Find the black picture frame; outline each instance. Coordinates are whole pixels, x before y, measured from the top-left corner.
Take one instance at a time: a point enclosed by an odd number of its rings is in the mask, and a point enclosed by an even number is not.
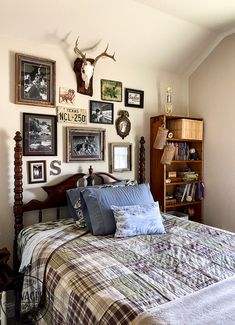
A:
[[[46,160],[38,160],[36,161],[28,161],[28,183],[31,184],[39,183],[43,183],[47,181],[46,172]]]
[[[15,103],[19,104],[40,106],[55,107],[55,76],[56,62],[52,60],[16,53],[15,56]]]
[[[114,104],[109,102],[96,101],[90,100],[90,123],[107,124],[113,124],[114,106]]]
[[[67,146],[66,155],[66,162],[81,161],[93,161],[104,160],[105,136],[105,129],[91,128],[86,128],[66,127],[66,142]]]
[[[23,156],[57,156],[57,116],[53,115],[36,114],[28,113],[23,113]]]
[[[144,108],[144,91],[140,90],[133,89],[127,88],[125,88],[125,106],[139,108]]]

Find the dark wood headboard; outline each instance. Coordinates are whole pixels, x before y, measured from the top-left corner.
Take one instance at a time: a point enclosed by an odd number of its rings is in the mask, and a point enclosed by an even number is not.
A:
[[[15,231],[14,246],[14,253],[13,257],[14,263],[14,269],[16,270],[18,266],[17,249],[17,237],[19,233],[23,228],[23,213],[29,211],[38,210],[38,222],[42,222],[42,210],[50,208],[57,208],[56,216],[58,220],[60,217],[60,207],[66,206],[66,190],[77,187],[78,180],[85,177],[87,174],[79,173],[73,175],[66,178],[62,181],[54,185],[48,186],[42,186],[42,188],[47,194],[47,198],[43,201],[36,200],[34,199],[25,204],[23,202],[23,171],[22,167],[23,163],[22,158],[22,137],[21,132],[17,131],[14,138],[15,142],[14,155],[14,227]],[[120,180],[110,174],[105,172],[99,172],[93,173],[93,168],[90,166],[86,180],[88,186],[93,184],[93,179],[97,176],[100,180],[101,184],[106,184]],[[144,145],[145,141],[143,136],[140,141],[138,183],[145,183],[145,150]]]

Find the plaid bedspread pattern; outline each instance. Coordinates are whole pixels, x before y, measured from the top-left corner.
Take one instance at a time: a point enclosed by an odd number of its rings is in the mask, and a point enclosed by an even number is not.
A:
[[[84,231],[72,227],[39,245],[35,251],[32,265],[31,274],[45,280],[49,302],[49,308],[44,320],[47,324],[68,324],[95,325],[130,324],[138,314],[151,308],[196,291],[235,274],[235,235],[218,229],[173,217],[166,217],[164,223],[167,233],[162,235],[150,235],[118,239],[111,236],[102,237],[89,234],[84,235]],[[57,249],[53,252],[56,245]]]

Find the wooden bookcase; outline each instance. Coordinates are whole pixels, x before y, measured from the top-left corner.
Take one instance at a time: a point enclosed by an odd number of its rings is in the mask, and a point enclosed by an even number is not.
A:
[[[176,211],[185,212],[188,207],[193,208],[194,212],[190,219],[198,222],[202,222],[202,200],[198,200],[196,193],[194,200],[190,202],[180,200],[172,203],[167,198],[172,195],[175,200],[174,194],[178,186],[184,187],[186,184],[195,183],[196,192],[197,194],[197,188],[200,180],[203,180],[203,140],[193,139],[192,138],[188,139],[174,138],[174,131],[173,134],[173,138],[167,138],[167,142],[175,143],[179,144],[182,143],[186,144],[189,148],[196,148],[198,155],[198,160],[192,160],[188,159],[178,160],[173,159],[170,165],[162,164],[161,161],[163,150],[153,148],[154,143],[159,127],[163,126],[172,131],[169,127],[172,120],[183,119],[201,121],[203,124],[203,119],[169,115],[161,115],[150,118],[150,130],[151,134],[150,139],[150,183],[151,191],[155,200],[160,202],[159,203],[162,212]],[[189,168],[199,175],[198,181],[184,181],[178,177],[174,178],[170,178],[172,182],[167,183],[169,172],[173,171],[177,174]]]

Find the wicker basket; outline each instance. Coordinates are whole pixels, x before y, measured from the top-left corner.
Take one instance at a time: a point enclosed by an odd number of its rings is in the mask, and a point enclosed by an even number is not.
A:
[[[168,126],[169,130],[174,133],[173,134],[174,138],[183,139],[198,140],[202,140],[203,138],[203,121],[191,119],[173,119],[168,121]]]

